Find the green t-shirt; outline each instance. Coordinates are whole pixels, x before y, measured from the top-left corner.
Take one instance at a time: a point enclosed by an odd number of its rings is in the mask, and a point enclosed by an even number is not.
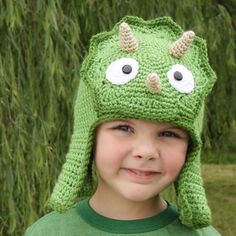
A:
[[[84,200],[77,204],[77,205],[66,212],[61,214],[56,212],[49,213],[40,219],[26,230],[25,236],[101,236],[110,236],[112,235],[117,236],[121,235],[144,236],[170,236],[168,235],[177,236],[219,236],[220,234],[211,226],[196,230],[187,228],[179,222],[177,209],[173,204],[169,204],[167,209],[166,209],[161,213],[149,218],[134,220],[116,220],[105,217],[96,213],[90,206],[88,200]]]

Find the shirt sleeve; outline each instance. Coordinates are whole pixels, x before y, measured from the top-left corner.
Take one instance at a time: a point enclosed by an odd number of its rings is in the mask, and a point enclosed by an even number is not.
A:
[[[221,234],[212,226],[210,226],[205,228],[199,229],[198,228],[198,232],[197,236],[221,236]]]

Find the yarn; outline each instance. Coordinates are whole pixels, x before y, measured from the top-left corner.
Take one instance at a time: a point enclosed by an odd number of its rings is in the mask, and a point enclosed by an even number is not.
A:
[[[188,32],[184,32],[182,36],[175,42],[171,45],[170,52],[172,55],[178,58],[182,57],[184,54],[188,49],[191,45],[195,36],[195,33],[192,31],[186,31]]]
[[[147,77],[146,81],[146,85],[147,85],[149,91],[154,94],[159,92],[161,89],[160,81],[158,75],[155,73],[150,73]]]
[[[123,51],[131,52],[136,50],[138,47],[138,43],[134,36],[130,27],[127,23],[124,22],[120,24],[119,32],[120,34],[120,46]]]
[[[207,203],[200,170],[201,133],[204,109],[204,101],[215,83],[216,77],[208,62],[206,46],[205,41],[191,33],[186,33],[173,21],[167,17],[163,17],[148,21],[135,17],[127,16],[117,23],[111,31],[98,34],[92,38],[88,55],[84,61],[80,73],[80,83],[74,111],[74,128],[68,153],[57,182],[48,204],[54,209],[63,213],[80,199],[91,196],[95,185],[94,174],[92,174],[91,153],[92,153],[95,128],[103,122],[115,119],[140,119],[174,124],[186,130],[191,138],[191,149],[187,155],[185,164],[175,184],[177,199],[181,222],[189,227],[197,228],[208,226],[211,220],[211,214]]]

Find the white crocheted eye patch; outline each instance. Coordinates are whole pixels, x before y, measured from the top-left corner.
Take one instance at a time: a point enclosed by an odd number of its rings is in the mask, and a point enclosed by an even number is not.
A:
[[[128,83],[131,80],[135,78],[138,72],[139,68],[139,64],[135,59],[131,58],[120,58],[111,63],[107,68],[106,73],[106,79],[115,85],[120,85]],[[167,73],[168,80],[172,87],[174,87],[178,92],[183,93],[190,93],[194,88],[194,81],[193,76],[191,71],[187,69],[184,65],[178,64],[174,64],[171,68]]]
[[[167,75],[169,82],[171,85],[173,87],[178,91],[181,93],[189,93],[193,90],[195,85],[193,77],[192,72],[189,70],[183,65],[179,64],[176,64],[171,67],[171,68],[167,73]]]
[[[134,59],[130,58],[121,58],[111,63],[108,67],[106,71],[106,79],[112,83],[112,84],[119,85],[128,83],[131,80],[135,78],[138,72],[139,67],[139,63]]]

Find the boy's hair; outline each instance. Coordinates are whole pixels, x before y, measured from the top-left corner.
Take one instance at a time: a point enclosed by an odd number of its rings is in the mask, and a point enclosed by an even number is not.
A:
[[[103,122],[116,119],[140,119],[175,124],[187,131],[191,140],[191,149],[187,154],[186,162],[175,184],[177,199],[181,222],[189,227],[200,228],[210,224],[211,216],[207,203],[201,177],[200,166],[201,134],[205,99],[212,88],[216,78],[215,74],[209,65],[205,41],[195,35],[192,31],[184,32],[177,24],[167,17],[163,17],[148,21],[135,17],[125,17],[109,32],[100,33],[92,38],[89,53],[82,65],[80,83],[74,113],[74,129],[68,154],[57,183],[51,196],[49,203],[53,209],[62,212],[68,209],[78,200],[92,195],[93,182],[90,159],[93,143],[95,128]]]

